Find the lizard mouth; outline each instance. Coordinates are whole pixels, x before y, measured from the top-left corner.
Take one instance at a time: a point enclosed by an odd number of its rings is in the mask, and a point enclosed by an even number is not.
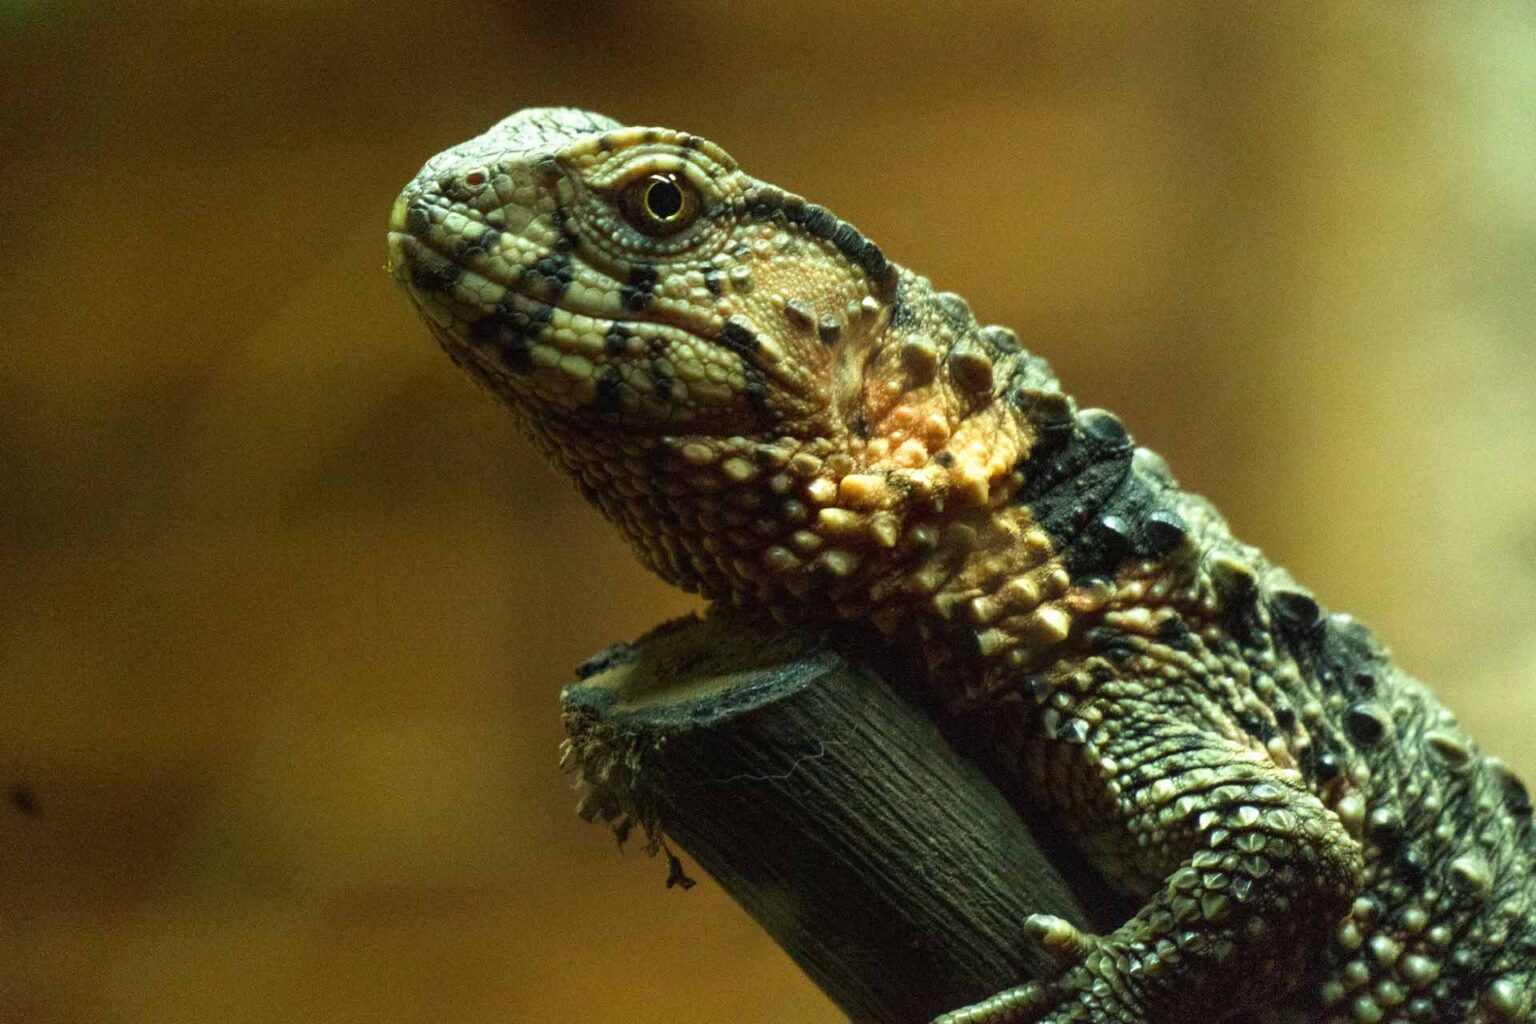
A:
[[[394,204],[389,231],[391,266],[398,280],[419,292],[452,292],[458,275],[471,290],[468,306],[489,308],[507,292],[532,302],[550,305],[572,315],[610,322],[624,321],[670,326],[704,337],[711,334],[707,323],[675,322],[689,319],[686,309],[658,309],[652,301],[657,280],[654,270],[611,265],[590,253],[580,252],[572,236],[551,232],[547,238],[538,237],[542,226],[528,209],[506,206],[489,215],[465,213],[441,196],[407,189]]]
[[[480,376],[499,387],[542,368],[555,372],[546,376],[576,384],[593,376],[593,361],[603,355],[603,345],[582,340],[602,336],[612,324],[595,310],[588,311],[568,301],[549,301],[556,297],[522,279],[522,275],[502,272],[445,251],[448,247],[409,231],[389,231],[389,269],[423,319],[429,323],[443,347]],[[549,391],[554,382],[545,380],[539,390]]]
[[[626,286],[604,281],[589,285],[573,280],[571,258],[508,232],[443,223],[450,214],[408,194],[397,202],[388,234],[388,269],[447,353],[493,391],[552,411],[621,416],[629,426],[680,426],[745,389],[739,357],[706,340],[710,334],[662,318],[656,309],[635,309]]]
[[[478,362],[502,363],[501,368],[519,376],[532,370],[537,349],[546,349],[541,361],[585,373],[580,361],[601,355],[602,345],[583,344],[581,339],[602,335],[621,312],[616,303],[604,301],[607,291],[573,283],[573,257],[551,242],[543,244],[524,235],[533,217],[526,210],[508,207],[496,215],[495,225],[434,193],[407,188],[393,206],[388,235],[389,271],[450,351],[463,350]]]

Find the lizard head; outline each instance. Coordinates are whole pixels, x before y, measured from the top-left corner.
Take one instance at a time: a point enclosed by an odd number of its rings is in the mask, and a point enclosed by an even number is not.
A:
[[[939,518],[995,498],[1029,438],[996,396],[1015,384],[1055,385],[1045,365],[1022,352],[1010,333],[978,326],[958,297],[934,293],[925,280],[900,269],[858,231],[818,205],[746,175],[723,149],[692,134],[630,126],[572,109],[529,109],[430,160],[395,202],[389,233],[391,271],[451,358],[508,403],[540,446],[632,541],[648,564],[674,583],[714,596],[814,591],[829,577],[835,594],[868,590],[896,561],[932,547]]]
[[[394,205],[390,235],[393,272],[452,357],[541,428],[585,434],[619,429],[647,434],[827,432],[827,376],[838,356],[830,343],[871,328],[895,273],[876,248],[821,208],[752,180],[719,146],[683,132],[623,126],[598,115],[572,109],[530,109],[433,158]]]

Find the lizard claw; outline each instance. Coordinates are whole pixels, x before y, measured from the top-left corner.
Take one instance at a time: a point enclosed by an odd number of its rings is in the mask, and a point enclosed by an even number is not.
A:
[[[1100,940],[1097,936],[1084,932],[1066,920],[1052,915],[1033,914],[1024,921],[1024,929],[1027,936],[1064,966],[1071,966],[1082,962],[1098,945]]]

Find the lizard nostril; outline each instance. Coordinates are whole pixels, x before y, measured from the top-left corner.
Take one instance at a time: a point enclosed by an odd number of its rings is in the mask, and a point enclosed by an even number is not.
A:
[[[486,172],[480,169],[476,169],[471,171],[464,175],[464,181],[466,185],[473,187],[477,187],[484,184],[487,179]]]

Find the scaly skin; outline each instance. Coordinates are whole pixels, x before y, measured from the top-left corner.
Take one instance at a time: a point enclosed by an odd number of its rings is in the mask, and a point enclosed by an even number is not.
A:
[[[389,232],[392,270],[451,358],[506,401],[531,436],[664,578],[689,590],[793,618],[868,623],[913,657],[929,703],[978,739],[972,752],[1067,835],[1097,869],[1141,905],[1131,920],[1098,937],[1043,916],[1022,923],[1061,958],[1060,974],[942,1017],[945,1022],[1416,1021],[1434,1024],[1532,1020],[1536,966],[1529,799],[1503,764],[1481,755],[1430,692],[1392,666],[1371,634],[1348,616],[1327,614],[1285,574],[1234,538],[1207,502],[1179,490],[1159,457],[1133,444],[1115,416],[1077,407],[1010,330],[979,325],[962,299],[887,261],[870,241],[823,209],[748,176],[716,145],[674,130],[630,128],[580,110],[525,110],[429,162],[396,203]]]

